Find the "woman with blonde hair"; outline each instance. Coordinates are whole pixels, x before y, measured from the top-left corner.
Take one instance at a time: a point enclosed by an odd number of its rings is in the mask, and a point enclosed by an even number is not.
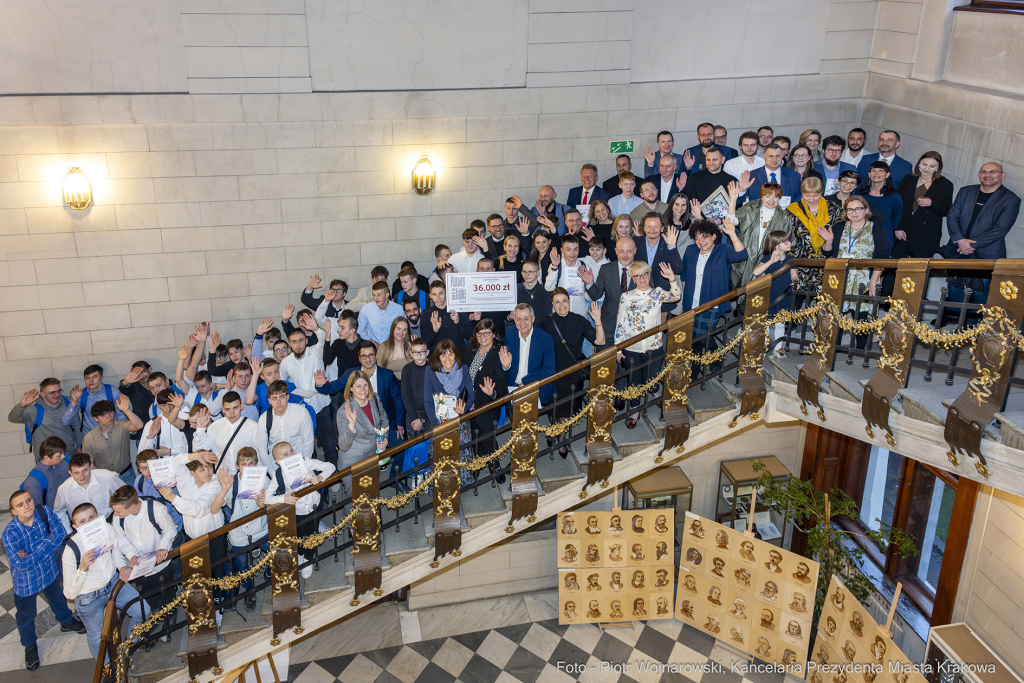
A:
[[[609,253],[614,252],[614,246],[620,238],[627,237],[636,238],[638,235],[634,222],[628,214],[621,214],[614,219],[612,230],[611,240],[606,244],[612,245],[609,249]]]
[[[377,348],[377,365],[393,371],[397,379],[401,380],[402,369],[412,361],[412,354],[409,321],[404,317],[399,317],[393,320],[388,339]]]
[[[338,469],[344,469],[387,448],[387,432],[389,428],[389,418],[373,389],[368,376],[361,370],[355,370],[349,377],[343,394],[345,401],[337,415],[339,439]],[[377,435],[381,429],[384,434],[382,445],[378,442]],[[382,471],[391,459],[380,463]]]
[[[817,178],[809,178],[800,183],[801,196],[799,200],[788,205],[787,209],[796,219],[793,233],[792,254],[794,258],[825,259],[833,247],[833,230],[836,224],[842,220],[841,206],[823,199],[823,182]],[[823,268],[801,268],[798,277],[798,290],[808,291],[812,298],[821,290]]]
[[[797,145],[803,145],[808,147],[812,157],[812,163],[821,159],[822,155],[820,148],[822,137],[820,131],[814,129],[805,130],[800,136]]]

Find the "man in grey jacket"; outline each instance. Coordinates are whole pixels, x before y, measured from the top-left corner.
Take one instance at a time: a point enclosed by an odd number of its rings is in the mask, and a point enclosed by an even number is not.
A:
[[[12,408],[8,416],[10,423],[24,423],[31,443],[33,453],[38,453],[40,444],[50,436],[57,436],[66,443],[73,454],[82,444],[82,416],[79,410],[68,426],[63,423],[63,418],[70,400],[62,395],[61,381],[53,377],[42,380],[39,390],[33,389],[25,392],[21,401]]]

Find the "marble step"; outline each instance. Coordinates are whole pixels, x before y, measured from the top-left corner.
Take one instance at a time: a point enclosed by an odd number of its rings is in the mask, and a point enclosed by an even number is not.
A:
[[[659,441],[664,439],[666,428],[662,409],[655,407],[648,409],[646,420]]]
[[[997,412],[995,418],[999,420],[1000,424],[1000,434],[1002,442],[1006,446],[1020,450],[1024,450],[1024,411],[1014,410],[1013,411]]]
[[[140,649],[135,652],[132,661],[132,667],[129,671],[130,678],[134,678],[138,683],[155,683],[172,674],[181,670],[184,664],[181,653],[187,649],[186,640],[187,628],[181,628],[174,633],[170,643],[156,643],[150,653]],[[183,614],[179,609],[179,616],[184,619]]]
[[[391,565],[396,566],[419,554],[430,547],[424,535],[424,527],[431,522],[433,513],[432,509],[426,509],[420,515],[418,521],[414,517],[402,521],[397,530],[393,527],[387,529],[382,532],[382,544],[385,555]],[[394,519],[398,512],[387,509],[382,509],[382,523],[386,523]],[[409,505],[399,512],[407,513],[411,510],[412,500]],[[422,504],[427,502],[427,496],[420,496]]]
[[[855,359],[854,365],[847,365],[840,357],[835,364],[835,370],[826,374],[830,382],[829,392],[838,398],[852,402],[861,403],[863,395],[863,387],[860,380],[868,381],[876,373],[873,361],[871,368],[863,368],[860,364],[860,359]]]
[[[435,526],[433,516],[428,520],[426,520],[426,524],[421,524],[423,531],[429,547],[433,548],[434,546]],[[463,512],[461,502],[461,494],[460,497],[460,516],[462,533],[465,534],[469,532],[471,528]]]
[[[807,355],[801,355],[794,351],[783,358],[772,358],[769,363],[772,368],[772,382],[782,382],[797,385],[799,377],[799,370],[808,357]]]
[[[478,486],[475,492],[471,490],[462,492],[460,496],[460,505],[465,518],[471,528],[476,528],[498,517],[505,516],[508,511],[498,485],[493,486],[491,481]],[[508,474],[504,485],[508,485]]]
[[[626,457],[634,453],[660,441],[651,424],[647,420],[640,418],[634,429],[628,429],[626,425],[626,419],[622,419],[613,423],[611,431],[611,441],[617,452],[622,457]],[[648,413],[653,412],[659,413],[661,409],[654,404],[647,408]],[[627,417],[631,412],[627,406],[626,411]]]
[[[736,404],[732,402],[720,387],[719,383],[708,382],[702,390],[699,384],[691,387],[687,393],[690,410],[696,424],[701,424],[725,413],[731,412],[736,409]]]
[[[513,499],[511,488],[511,482],[507,480],[505,483],[498,486],[498,491],[507,510],[511,512]],[[538,498],[544,496],[545,492],[539,478],[535,476],[535,480],[538,494]]]
[[[957,382],[950,386],[946,385],[944,381],[937,381],[933,380],[929,386],[917,386],[901,389],[900,393],[903,398],[903,407],[904,413],[907,417],[927,423],[937,425],[944,425],[948,410],[943,402],[955,400],[966,388],[966,381]]]
[[[569,457],[574,460],[580,472],[585,475],[589,467],[589,457],[586,452],[585,443],[585,438],[573,442]],[[613,446],[613,461],[620,461],[623,457]]]
[[[561,458],[557,453],[553,460],[547,456],[542,456],[536,459],[536,467],[542,490],[546,493],[550,493],[575,480],[582,479],[582,474],[574,458]]]

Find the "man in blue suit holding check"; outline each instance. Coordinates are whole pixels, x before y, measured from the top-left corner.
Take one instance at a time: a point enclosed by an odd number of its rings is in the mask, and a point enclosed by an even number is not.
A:
[[[548,333],[534,326],[535,316],[532,308],[529,304],[521,303],[514,310],[515,333],[506,336],[505,345],[511,356],[510,364],[502,368],[508,372],[509,392],[527,384],[548,378],[555,374],[555,360],[553,339]],[[542,405],[551,400],[555,384],[550,383],[540,388],[539,398]]]
[[[913,165],[908,161],[896,155],[896,151],[900,146],[900,135],[895,131],[887,130],[880,133],[878,143],[879,153],[864,154],[858,164],[857,170],[863,181],[867,176],[867,172],[874,161],[883,160],[889,165],[893,184],[897,188],[905,176],[913,172]]]

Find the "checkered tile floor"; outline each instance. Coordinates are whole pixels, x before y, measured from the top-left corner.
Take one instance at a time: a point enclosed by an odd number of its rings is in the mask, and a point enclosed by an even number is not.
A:
[[[637,629],[617,628],[602,632],[594,625],[559,626],[556,620],[516,625],[295,665],[289,667],[289,680],[298,683],[452,683],[556,683],[577,681],[587,683],[783,683],[783,674],[759,674],[746,678],[731,671],[729,665],[717,665],[716,657],[724,661],[712,638],[678,621],[652,621],[649,626],[637,621]],[[669,671],[645,670],[644,665],[650,663],[693,664],[687,675]],[[709,671],[698,670],[707,663]]]

